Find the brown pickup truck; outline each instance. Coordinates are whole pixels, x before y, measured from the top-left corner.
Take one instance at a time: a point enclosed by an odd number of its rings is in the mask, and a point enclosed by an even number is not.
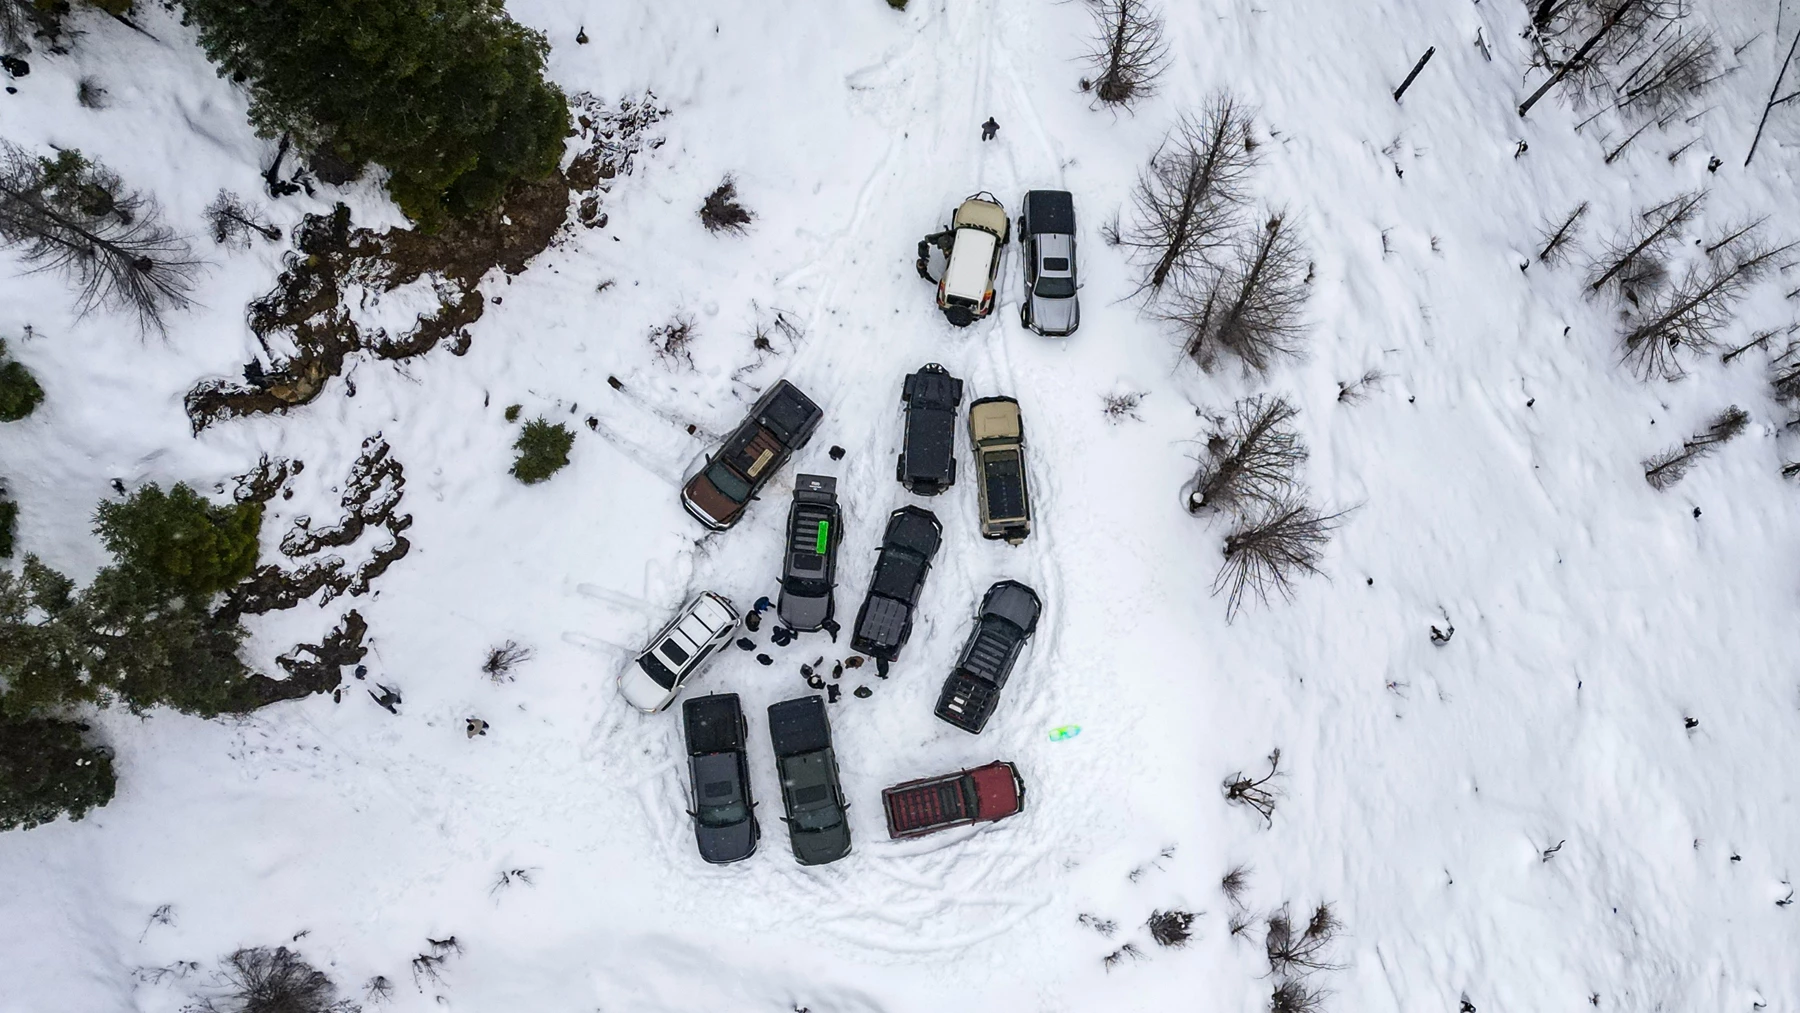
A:
[[[916,837],[953,827],[980,822],[991,822],[1019,813],[1023,807],[1025,789],[1016,769],[1010,762],[998,761],[974,769],[911,781],[885,789],[883,799],[891,839]]]
[[[722,530],[735,525],[756,493],[781,467],[791,455],[807,444],[824,415],[815,403],[790,382],[781,379],[767,391],[716,453],[709,455],[705,466],[688,480],[681,493],[681,502],[687,511],[709,529]]]

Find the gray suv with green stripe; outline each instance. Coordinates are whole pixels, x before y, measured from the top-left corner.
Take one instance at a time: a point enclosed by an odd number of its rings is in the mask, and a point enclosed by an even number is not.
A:
[[[819,630],[831,619],[834,611],[833,591],[837,550],[841,537],[841,514],[835,493],[835,477],[801,474],[796,476],[793,502],[789,514],[786,547],[777,613],[783,624],[793,630],[807,632]]]

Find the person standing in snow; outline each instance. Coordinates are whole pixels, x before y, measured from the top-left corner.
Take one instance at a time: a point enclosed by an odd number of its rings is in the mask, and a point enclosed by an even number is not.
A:
[[[982,136],[982,140],[985,142],[993,139],[997,134],[999,125],[995,119],[990,116],[985,123],[981,124]]]

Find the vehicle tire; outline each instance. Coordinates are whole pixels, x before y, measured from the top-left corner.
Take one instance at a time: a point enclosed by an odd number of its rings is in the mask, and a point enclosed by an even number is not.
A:
[[[896,468],[896,480],[900,482],[904,485],[905,481],[904,468],[904,454],[897,455]]]
[[[1020,318],[1021,326],[1026,329],[1030,329],[1031,327],[1028,304],[1022,304],[1020,310]]]
[[[944,311],[946,317],[952,325],[961,328],[970,326],[976,319],[973,313],[965,307],[959,306],[952,306]]]
[[[957,470],[958,462],[953,459],[950,463],[949,476],[945,488],[951,487],[955,484],[957,476]]]

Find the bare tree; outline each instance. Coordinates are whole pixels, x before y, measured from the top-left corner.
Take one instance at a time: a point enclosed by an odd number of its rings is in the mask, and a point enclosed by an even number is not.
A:
[[[1580,223],[1589,209],[1589,202],[1583,201],[1561,220],[1560,224],[1546,225],[1541,236],[1541,246],[1536,258],[1541,262],[1554,266],[1566,261],[1572,245],[1579,233]]]
[[[692,317],[682,313],[678,313],[666,323],[652,327],[650,331],[651,344],[658,358],[671,365],[678,362],[685,363],[689,369],[695,368],[690,347],[697,335]]]
[[[1318,574],[1323,549],[1344,514],[1323,514],[1303,501],[1297,493],[1263,510],[1259,516],[1242,521],[1225,539],[1223,562],[1214,582],[1213,594],[1227,592],[1227,622],[1232,620],[1244,603],[1247,591],[1266,604],[1270,590],[1279,593],[1284,599],[1292,596],[1294,579],[1304,574]]]
[[[1319,970],[1332,969],[1336,966],[1327,959],[1326,951],[1341,927],[1329,905],[1321,902],[1315,909],[1304,928],[1297,930],[1292,923],[1286,906],[1268,916],[1266,923],[1265,949],[1272,974],[1283,976]]]
[[[0,245],[18,248],[25,260],[41,269],[65,272],[76,285],[78,311],[84,314],[101,305],[134,310],[145,329],[161,329],[166,311],[185,308],[199,262],[192,258],[187,242],[162,223],[159,208],[147,195],[125,190],[115,175],[69,150],[54,159],[39,158],[8,142],[0,141]]]
[[[1116,965],[1127,959],[1134,960],[1141,959],[1143,953],[1133,943],[1127,942],[1116,950],[1102,958],[1103,966],[1109,971]]]
[[[1547,7],[1541,5],[1533,18],[1538,62],[1552,70],[1552,75],[1517,108],[1523,118],[1544,95],[1567,79],[1574,84],[1578,100],[1612,92],[1608,79],[1608,71],[1634,56],[1662,27],[1688,16],[1686,0],[1574,0]]]
[[[1628,298],[1635,299],[1639,290],[1654,287],[1666,273],[1664,262],[1668,250],[1703,207],[1707,194],[1703,189],[1682,194],[1671,200],[1641,212],[1633,221],[1630,229],[1604,244],[1604,253],[1590,265],[1590,291],[1598,292],[1610,283],[1618,285]]]
[[[494,683],[512,682],[512,669],[532,657],[532,652],[529,648],[520,646],[517,642],[509,639],[499,646],[491,648],[482,666],[482,670]]]
[[[1248,178],[1258,160],[1251,132],[1251,112],[1227,92],[1215,94],[1197,116],[1184,116],[1159,147],[1141,174],[1133,194],[1136,218],[1129,231],[1119,236],[1119,244],[1133,251],[1150,266],[1139,290],[1160,289],[1171,277],[1194,278],[1204,269],[1209,252],[1224,243],[1227,232],[1235,225],[1248,198]]]
[[[1182,947],[1188,942],[1192,935],[1191,925],[1197,916],[1193,913],[1177,910],[1157,910],[1151,915],[1146,924],[1155,942],[1164,947]]]
[[[1247,888],[1251,867],[1245,864],[1237,864],[1230,868],[1222,877],[1220,883],[1221,890],[1234,907],[1242,907],[1242,895]]]
[[[36,28],[36,6],[33,0],[0,0],[0,53],[9,54],[28,51],[30,38]]]
[[[1221,419],[1207,436],[1206,453],[1192,481],[1188,498],[1189,513],[1218,509],[1242,510],[1253,504],[1279,504],[1293,492],[1295,471],[1309,454],[1292,424],[1299,410],[1281,396],[1258,395],[1236,402],[1230,419]]]
[[[1172,300],[1156,314],[1176,326],[1185,354],[1203,368],[1211,369],[1220,350],[1232,353],[1251,369],[1265,371],[1276,357],[1299,355],[1305,331],[1303,312],[1309,294],[1307,257],[1290,221],[1277,212],[1255,236],[1239,240],[1234,263],[1196,283],[1186,280],[1176,286]]]
[[[1649,305],[1621,337],[1622,359],[1642,378],[1674,379],[1686,374],[1680,356],[1684,352],[1702,353],[1718,346],[1718,332],[1730,322],[1735,305],[1751,284],[1765,273],[1794,243],[1772,248],[1755,239],[1741,240],[1737,254],[1726,261],[1715,260],[1690,269],[1679,284],[1659,301]]]
[[[1715,37],[1708,29],[1676,30],[1630,70],[1617,86],[1620,108],[1657,115],[1672,111],[1684,105],[1717,77],[1720,53]]]
[[[246,202],[231,190],[221,189],[217,196],[203,211],[211,235],[215,243],[237,249],[246,249],[251,245],[251,233],[258,234],[271,241],[279,241],[283,232],[268,221],[266,215],[258,208]]]
[[[1274,985],[1269,1006],[1270,1013],[1322,1013],[1324,1006],[1324,993],[1301,979],[1283,979]]]
[[[1337,399],[1341,404],[1359,404],[1367,400],[1372,393],[1382,388],[1388,375],[1377,369],[1369,369],[1356,379],[1348,382],[1338,381],[1339,392]]]
[[[1668,488],[1681,480],[1693,464],[1740,434],[1748,424],[1749,415],[1734,404],[1713,418],[1706,429],[1683,442],[1681,446],[1658,454],[1644,461],[1645,479],[1652,487],[1660,491]]]
[[[201,1000],[195,1009],[206,1013],[353,1013],[361,1007],[349,1000],[337,1000],[335,986],[325,974],[285,947],[241,948],[226,958],[223,974],[228,987],[225,995]]]
[[[1089,57],[1095,72],[1092,77],[1083,77],[1080,82],[1082,92],[1092,91],[1101,103],[1126,106],[1150,94],[1166,63],[1168,48],[1163,37],[1162,17],[1140,0],[1098,0],[1092,8],[1095,21],[1095,49]]]
[[[734,176],[727,174],[722,181],[705,199],[699,211],[699,216],[706,229],[713,233],[724,232],[742,234],[754,215],[739,202]]]
[[[1240,770],[1227,777],[1221,784],[1226,800],[1231,803],[1248,806],[1258,812],[1268,824],[1272,825],[1272,815],[1282,791],[1272,783],[1280,776],[1279,766],[1281,751],[1276,747],[1268,758],[1270,771],[1261,778],[1252,778]]]

